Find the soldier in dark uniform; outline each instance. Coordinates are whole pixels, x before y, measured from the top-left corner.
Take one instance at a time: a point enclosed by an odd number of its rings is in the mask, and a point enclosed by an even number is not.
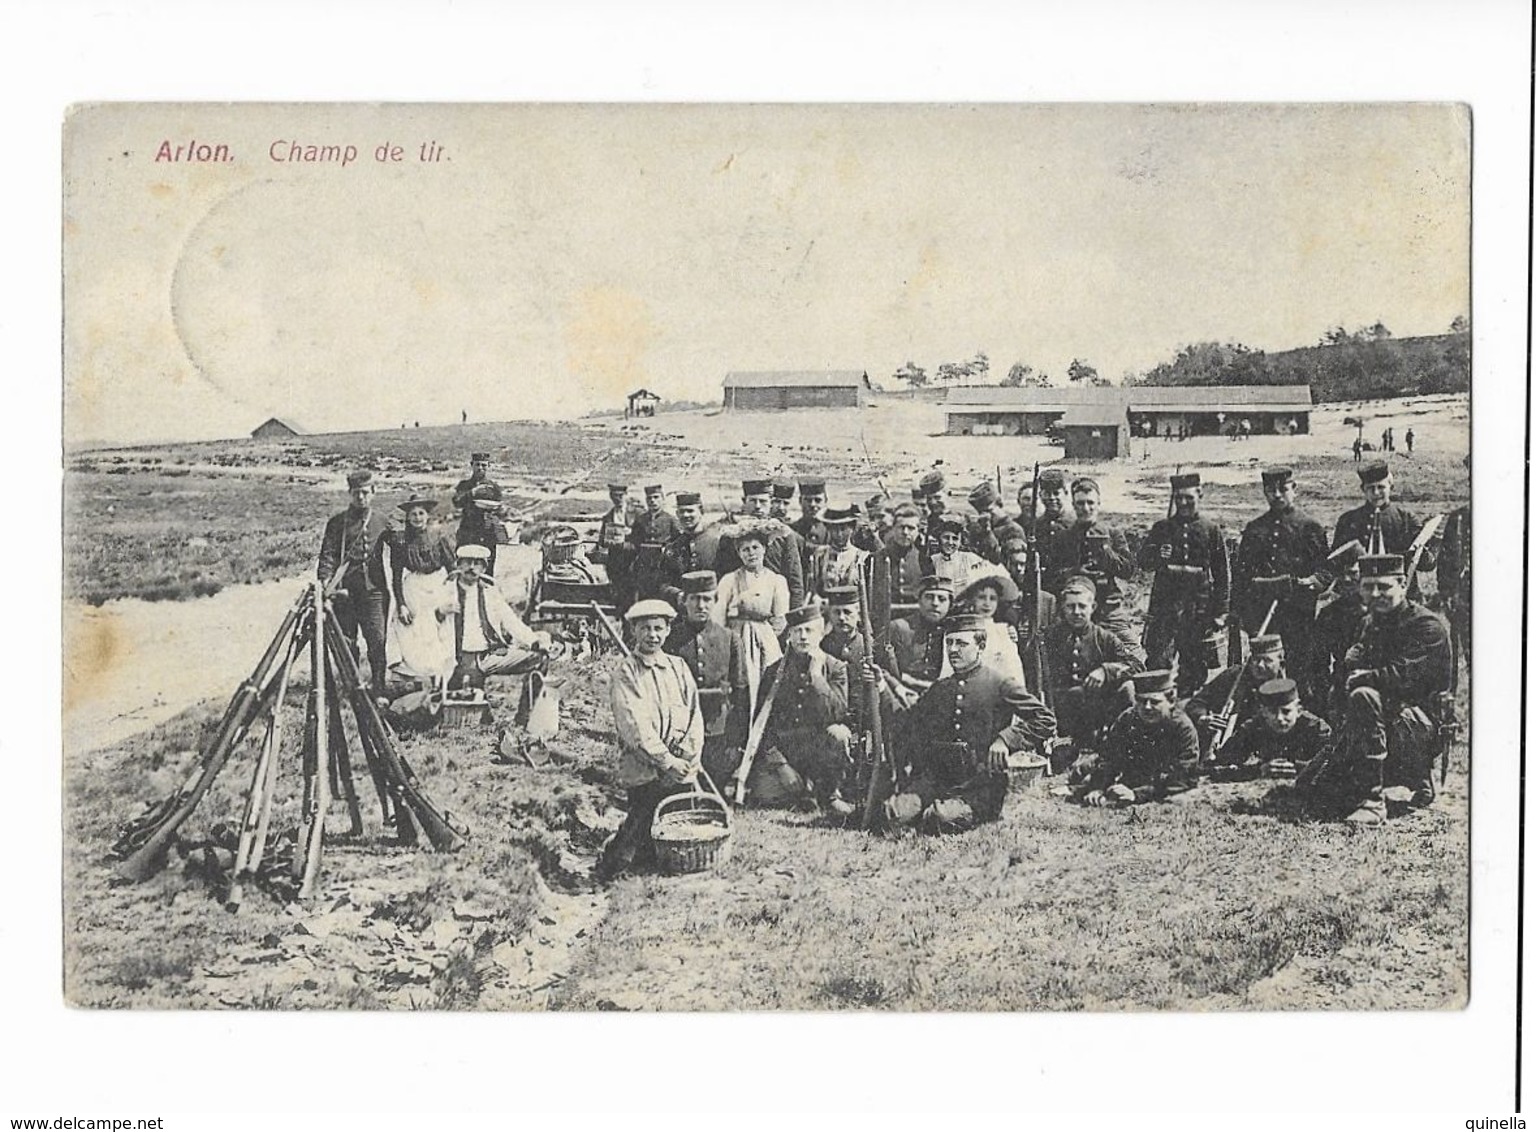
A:
[[[1342,725],[1345,699],[1343,684],[1346,673],[1343,661],[1348,649],[1358,641],[1368,612],[1360,588],[1359,560],[1364,552],[1362,546],[1353,540],[1330,555],[1327,567],[1334,577],[1332,598],[1322,606],[1315,623],[1313,657],[1315,668],[1312,682],[1313,710],[1327,717],[1335,727]]]
[[[1470,680],[1472,659],[1472,616],[1471,595],[1472,530],[1471,501],[1451,512],[1446,522],[1437,564],[1437,591],[1452,634],[1453,644],[1461,657],[1465,659]],[[1470,455],[1462,461],[1470,470]]]
[[[863,656],[859,595],[856,586],[829,587],[824,596],[827,601],[826,619],[827,628],[820,642],[821,649],[849,666],[851,672],[862,666]]]
[[[984,481],[971,490],[967,499],[977,514],[970,525],[967,537],[971,549],[989,562],[1000,565],[1004,564],[1003,548],[1008,542],[1025,540],[1025,530],[1007,514],[1000,496],[991,481]]]
[[[865,502],[865,516],[863,521],[858,523],[852,539],[854,545],[860,549],[871,552],[878,550],[888,536],[894,523],[894,510],[889,501],[883,496],[872,496]]]
[[[1365,503],[1343,514],[1336,524],[1330,549],[1337,549],[1353,540],[1359,542],[1367,551],[1406,556],[1423,525],[1418,516],[1392,502],[1393,478],[1387,463],[1375,461],[1362,466],[1358,471]],[[1422,551],[1417,568],[1418,572],[1433,570],[1436,564],[1436,547],[1433,541]],[[1416,579],[1410,579],[1410,598],[1418,597]],[[1373,546],[1373,535],[1379,529],[1382,546]]]
[[[1214,774],[1231,778],[1253,777],[1262,774],[1271,777],[1292,777],[1325,752],[1332,742],[1332,729],[1326,721],[1303,708],[1295,680],[1280,678],[1260,684],[1255,693],[1259,706],[1258,714],[1240,724],[1232,738],[1215,756]]]
[[[816,803],[842,817],[852,813],[854,807],[837,793],[850,767],[849,689],[847,665],[819,648],[823,619],[817,605],[792,609],[786,617],[785,654],[766,671],[760,692],[758,710],[762,711],[771,688],[774,701],[763,735],[760,752],[753,768],[748,790],[756,790],[759,779],[777,779],[785,762],[807,781]]]
[[[713,570],[719,531],[702,526],[702,502],[699,493],[681,490],[676,496],[676,515],[678,530],[663,547],[661,554],[663,581],[661,596],[675,605],[681,605],[683,593],[681,579],[691,572]]]
[[[1262,472],[1263,489],[1270,509],[1245,527],[1233,567],[1232,586],[1232,611],[1249,635],[1257,634],[1268,617],[1268,631],[1283,638],[1291,675],[1301,688],[1304,698],[1310,698],[1309,686],[1314,667],[1311,656],[1317,597],[1324,584],[1320,575],[1329,549],[1327,536],[1322,525],[1295,507],[1296,488],[1291,468],[1273,468]]]
[[[664,509],[665,495],[661,485],[650,485],[645,488],[646,509],[635,518],[629,529],[630,581],[635,595],[641,600],[661,597],[668,573],[663,558],[664,547],[679,531],[676,518]]]
[[[804,603],[806,594],[802,562],[798,546],[798,537],[783,523],[770,519],[772,484],[768,479],[749,479],[743,481],[743,516],[757,521],[763,526],[766,540],[764,565],[784,577],[788,586],[790,606],[796,608]],[[722,577],[741,566],[732,539],[715,531],[718,538],[714,569]]]
[[[930,832],[960,832],[1000,818],[1008,784],[1007,763],[1009,754],[1030,748],[1043,749],[1056,732],[1052,712],[1016,679],[1005,677],[980,662],[987,635],[985,619],[972,613],[952,617],[943,631],[944,648],[953,673],[931,686],[905,715],[894,739],[899,786],[883,807],[886,827],[917,825]]]
[[[1046,630],[1044,638],[1046,665],[1052,691],[1050,701],[1057,718],[1058,734],[1073,740],[1078,749],[1095,748],[1103,732],[1132,702],[1130,677],[1141,669],[1141,662],[1116,636],[1092,620],[1096,590],[1092,579],[1078,578],[1067,581],[1061,592],[1061,619]],[[1065,768],[1052,765],[1055,772]]]
[[[827,507],[826,483],[822,477],[803,477],[798,481],[799,499],[801,515],[789,525],[801,540],[803,551],[803,566],[808,567],[815,547],[827,544],[829,533],[826,525],[822,520]]]
[[[1279,634],[1263,634],[1251,639],[1249,656],[1243,664],[1229,666],[1217,674],[1188,701],[1184,710],[1200,733],[1202,755],[1209,755],[1215,736],[1227,732],[1229,723],[1236,727],[1257,716],[1260,707],[1256,692],[1263,683],[1287,676],[1287,650]],[[1230,696],[1231,708],[1226,709]]]
[[[945,480],[942,473],[935,469],[923,474],[916,489],[916,494],[922,505],[923,514],[920,532],[919,545],[926,561],[930,560],[940,552],[939,539],[939,521],[945,514],[947,507],[944,496]]]
[[[924,692],[939,676],[943,662],[943,624],[954,598],[953,586],[945,579],[929,576],[920,585],[916,613],[892,620],[876,643],[876,662],[911,692]]]
[[[1198,516],[1201,482],[1198,472],[1173,475],[1170,480],[1176,514],[1154,524],[1140,549],[1138,560],[1141,568],[1155,571],[1145,634],[1147,665],[1159,668],[1170,667],[1177,655],[1179,694],[1192,696],[1205,682],[1211,659],[1207,639],[1224,625],[1228,611],[1229,573],[1224,537],[1218,524]]]
[[[329,518],[324,530],[317,566],[317,577],[326,585],[337,583],[333,607],[339,629],[356,656],[359,631],[366,645],[374,697],[385,696],[386,666],[386,629],[390,603],[388,583],[382,560],[382,549],[389,530],[386,517],[370,506],[374,491],[372,472],[361,470],[348,474],[349,508]]]
[[[494,575],[498,544],[501,540],[500,535],[499,511],[502,498],[501,488],[490,477],[490,453],[476,452],[471,454],[471,475],[456,484],[452,498],[453,506],[460,512],[460,521],[456,537],[456,546],[479,545],[487,547],[491,554],[487,573]]]
[[[1356,824],[1377,824],[1387,817],[1386,802],[1400,794],[1408,806],[1427,806],[1434,798],[1432,768],[1451,681],[1452,659],[1448,632],[1440,618],[1408,597],[1404,562],[1400,555],[1365,556],[1360,560],[1362,589],[1369,611],[1360,639],[1344,656],[1346,709],[1339,739],[1327,758],[1317,760],[1298,781],[1298,789],[1311,810],[1320,816],[1339,817]]]
[[[1027,686],[1032,693],[1043,698],[1045,693],[1036,643],[1045,629],[1056,622],[1058,603],[1056,596],[1045,588],[1043,572],[1039,576],[1040,588],[1036,588],[1037,576],[1034,566],[1034,552],[1026,541],[1013,540],[1003,546],[1004,565],[1018,589],[1018,599],[1000,609],[998,617],[1012,626]]]
[[[682,617],[674,621],[663,651],[684,660],[695,678],[704,725],[703,765],[717,785],[726,782],[739,764],[747,733],[746,675],[740,651],[739,638],[710,617],[717,595],[717,578],[710,570],[690,572],[681,577],[679,590]]]
[[[1039,479],[1039,512],[1037,517],[1032,495],[1033,485],[1032,481],[1021,486],[1018,493],[1020,508],[1019,524],[1029,539],[1038,544],[1042,553],[1042,569],[1048,585],[1052,585],[1059,572],[1059,567],[1053,556],[1057,538],[1074,525],[1076,519],[1067,506],[1070,498],[1067,472],[1062,469],[1051,468],[1041,471]]]
[[[1097,758],[1085,759],[1073,768],[1073,777],[1080,780],[1074,792],[1075,799],[1093,806],[1120,806],[1158,800],[1190,788],[1199,754],[1199,742],[1194,725],[1178,707],[1172,674],[1169,670],[1153,670],[1133,675],[1135,705],[1123,711],[1111,726]]]
[[[1100,519],[1100,488],[1095,480],[1083,476],[1072,484],[1072,504],[1077,517],[1075,523],[1056,536],[1048,556],[1054,564],[1053,589],[1057,590],[1068,578],[1085,576],[1093,580],[1097,588],[1095,621],[1119,638],[1124,647],[1133,654],[1140,650],[1126,599],[1126,582],[1134,576],[1136,567],[1124,531]]]
[[[926,574],[924,561],[918,542],[920,534],[920,521],[918,509],[913,504],[903,503],[895,509],[893,528],[878,553],[887,557],[890,582],[889,600],[893,611],[909,611],[917,604],[919,587]]]
[[[784,537],[793,545],[794,552],[799,560],[802,580],[808,555],[804,538],[790,525],[789,506],[794,497],[796,488],[794,481],[785,476],[777,476],[771,482],[769,517],[781,525],[785,533]]]
[[[631,604],[629,578],[630,555],[629,546],[629,521],[626,506],[627,486],[622,484],[608,484],[610,509],[602,518],[599,529],[597,545],[592,556],[593,561],[605,565],[619,608],[626,608]]]

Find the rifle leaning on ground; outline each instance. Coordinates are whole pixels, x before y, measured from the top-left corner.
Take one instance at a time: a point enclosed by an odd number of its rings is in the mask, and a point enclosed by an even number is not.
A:
[[[1030,549],[1030,569],[1033,585],[1034,603],[1029,650],[1030,672],[1035,682],[1034,690],[1041,700],[1054,712],[1054,694],[1051,688],[1049,665],[1044,636],[1045,624],[1044,608],[1045,604],[1041,550],[1038,526],[1040,473],[1038,461],[1034,466],[1031,505],[1025,539]]]
[[[1239,674],[1225,700],[1222,710],[1223,723],[1214,736],[1209,750],[1213,756],[1232,738],[1236,728],[1236,702],[1240,692],[1244,690],[1248,682],[1248,672],[1245,667]],[[1273,600],[1266,615],[1254,636],[1263,636],[1278,608],[1279,600]]]
[[[893,768],[886,749],[881,710],[880,681],[878,672],[874,679],[861,679],[866,705],[865,711],[869,757],[869,776],[861,824],[865,831],[873,828],[876,815],[894,781]],[[874,637],[868,588],[861,571],[857,579],[860,608],[861,630],[865,664],[874,666]]]

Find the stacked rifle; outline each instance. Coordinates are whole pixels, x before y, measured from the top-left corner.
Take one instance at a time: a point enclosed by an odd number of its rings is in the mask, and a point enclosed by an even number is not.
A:
[[[246,800],[225,902],[233,909],[241,903],[245,884],[257,877],[265,854],[280,763],[283,730],[282,707],[295,663],[307,650],[311,675],[301,747],[302,805],[292,869],[299,900],[314,896],[321,862],[325,819],[333,798],[339,794],[346,807],[351,838],[364,833],[342,708],[344,699],[353,714],[354,729],[381,806],[383,825],[394,827],[399,844],[417,844],[422,833],[435,851],[454,851],[463,845],[467,831],[457,827],[426,798],[361,678],[357,662],[332,613],[330,593],[317,580],[300,595],[253,672],[236,690],[214,735],[185,784],[125,826],[112,851],[120,879],[140,881],[162,869],[176,836],[233,754],[263,722],[262,737]]]

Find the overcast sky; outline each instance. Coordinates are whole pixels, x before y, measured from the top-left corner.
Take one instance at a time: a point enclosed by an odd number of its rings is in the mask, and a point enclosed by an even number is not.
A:
[[[1315,343],[1328,326],[1385,322],[1397,337],[1441,332],[1468,308],[1469,120],[1455,106],[1283,107],[104,107],[77,113],[65,129],[66,440],[236,436],[273,414],[322,430],[526,417],[575,415],[643,385],[666,397],[717,400],[728,369],[864,368],[879,382],[908,358],[929,369],[986,350],[996,380],[1017,360],[1061,378],[1075,356],[1114,380],[1167,359],[1187,342],[1219,338],[1271,350]],[[352,165],[272,161],[272,144],[355,144]],[[156,163],[159,145],[228,144],[229,164]],[[402,163],[379,166],[372,151],[386,141],[404,147]],[[420,163],[419,144],[436,140],[447,159]]]

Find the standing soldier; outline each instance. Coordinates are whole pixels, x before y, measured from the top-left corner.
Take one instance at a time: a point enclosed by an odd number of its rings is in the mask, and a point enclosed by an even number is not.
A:
[[[494,576],[498,544],[501,540],[499,514],[502,498],[501,487],[490,479],[490,454],[486,452],[475,452],[471,454],[470,475],[455,485],[452,501],[461,514],[455,545],[462,546],[468,544],[484,546],[491,552],[487,572]]]
[[[677,519],[664,508],[665,497],[662,485],[656,484],[645,487],[645,509],[630,526],[628,551],[631,559],[630,578],[634,591],[640,599],[660,597],[665,582],[665,566],[663,560],[663,547],[678,533]]]
[[[748,785],[749,791],[767,795],[769,784],[786,780],[781,768],[786,764],[810,783],[812,796],[819,806],[845,818],[855,810],[838,792],[850,766],[851,731],[848,726],[849,691],[847,665],[819,648],[824,620],[817,605],[808,605],[789,611],[784,639],[786,652],[766,672],[759,691],[757,712],[764,711],[770,689],[774,699]]]
[[[1349,648],[1358,641],[1368,611],[1361,592],[1359,561],[1364,551],[1358,542],[1352,541],[1329,555],[1328,567],[1334,578],[1332,598],[1320,610],[1314,628],[1314,671],[1311,683],[1313,702],[1312,710],[1327,717],[1337,726],[1342,724],[1344,704],[1343,682],[1346,675],[1343,660]]]
[[[1119,638],[1092,620],[1096,590],[1093,581],[1086,578],[1069,579],[1061,591],[1061,620],[1046,629],[1044,643],[1052,703],[1060,736],[1072,739],[1078,749],[1095,748],[1104,731],[1132,701],[1130,677],[1141,669],[1140,660]]]
[[[664,601],[650,600],[637,603],[624,614],[635,638],[634,653],[619,663],[611,682],[611,704],[621,753],[618,779],[628,789],[627,812],[624,822],[603,848],[594,876],[608,881],[635,864],[654,864],[655,849],[650,826],[657,806],[668,797],[692,788],[700,770],[704,736],[703,716],[694,679],[685,661],[665,653],[662,647],[676,613]]]
[[[925,691],[939,676],[943,662],[944,621],[953,602],[954,589],[947,579],[929,576],[920,584],[916,613],[892,620],[876,643],[876,662],[911,692]]]
[[[676,515],[678,530],[662,548],[663,598],[680,607],[682,600],[681,580],[685,575],[697,571],[713,569],[719,535],[717,527],[702,527],[702,502],[699,493],[681,490],[676,497]]]
[[[1340,739],[1327,757],[1316,761],[1298,781],[1298,789],[1317,816],[1340,817],[1354,824],[1378,824],[1387,818],[1386,802],[1399,791],[1410,808],[1428,805],[1435,799],[1432,770],[1441,724],[1446,722],[1452,663],[1449,635],[1441,619],[1408,597],[1404,559],[1391,554],[1361,558],[1361,584],[1369,612],[1360,639],[1344,656],[1346,708]]]
[[[1250,639],[1250,655],[1244,663],[1231,665],[1220,672],[1189,699],[1184,710],[1200,733],[1202,755],[1209,755],[1217,735],[1232,732],[1259,712],[1257,689],[1268,681],[1287,677],[1287,652],[1282,638],[1276,634],[1264,634]]]
[[[804,539],[789,523],[789,506],[795,495],[796,484],[786,476],[779,476],[772,479],[769,512],[769,517],[780,525],[783,531],[783,536],[791,545],[798,560],[801,574],[803,579],[808,554]]]
[[[1341,515],[1335,527],[1331,548],[1335,550],[1352,540],[1357,541],[1370,553],[1406,555],[1423,524],[1417,515],[1392,502],[1393,476],[1386,462],[1374,461],[1357,470],[1365,503]],[[1436,547],[1432,541],[1423,551],[1417,567],[1419,572],[1434,570],[1436,563]],[[1416,579],[1410,579],[1410,597],[1417,597]],[[1372,537],[1380,533],[1380,546],[1375,545]]]
[[[1077,800],[1092,806],[1123,806],[1161,799],[1191,787],[1200,744],[1194,726],[1177,705],[1173,676],[1169,670],[1153,670],[1133,675],[1135,705],[1122,712],[1111,726],[1098,758],[1084,761],[1074,768],[1073,777],[1081,779],[1074,793]]]
[[[1135,575],[1135,565],[1124,531],[1100,519],[1100,488],[1095,480],[1083,476],[1073,483],[1071,495],[1076,521],[1056,536],[1047,556],[1053,564],[1052,588],[1056,590],[1070,578],[1088,577],[1096,584],[1095,621],[1118,637],[1126,651],[1135,655],[1139,647],[1126,599],[1125,583]]]
[[[1256,689],[1259,713],[1240,725],[1233,737],[1218,753],[1213,771],[1225,777],[1245,777],[1262,773],[1271,777],[1290,777],[1305,769],[1329,747],[1333,732],[1327,722],[1302,707],[1295,681],[1283,678],[1266,681]]]
[[[812,547],[806,582],[809,593],[828,598],[832,589],[854,586],[870,555],[852,544],[852,535],[857,513],[853,507],[827,509],[819,520],[826,532],[827,542]]]
[[[939,521],[945,513],[947,508],[944,496],[945,478],[939,470],[933,469],[923,474],[916,489],[916,493],[922,504],[924,513],[919,544],[926,559],[931,560],[939,551]]]
[[[335,581],[333,608],[339,629],[356,657],[359,630],[366,645],[374,697],[386,695],[386,627],[389,609],[388,583],[383,566],[381,549],[389,527],[385,517],[370,507],[374,491],[372,472],[360,469],[347,476],[350,503],[347,509],[331,517],[325,527],[318,559],[317,576],[328,588]]]
[[[805,587],[802,561],[794,533],[784,524],[769,517],[772,505],[772,483],[766,479],[749,479],[742,482],[743,515],[762,531],[766,542],[764,566],[785,578],[788,588],[790,608],[795,608],[804,603]],[[722,577],[739,567],[741,563],[733,542],[728,536],[720,533],[715,560],[715,572]]]
[[[804,564],[808,566],[815,547],[825,545],[828,540],[828,529],[822,518],[827,507],[826,483],[822,477],[803,477],[798,481],[799,499],[801,515],[789,525],[801,539],[804,549]]]
[[[877,553],[886,556],[890,581],[889,603],[893,612],[907,613],[913,611],[917,604],[920,585],[925,576],[919,543],[920,533],[920,520],[918,508],[908,502],[895,507],[893,527]]]
[[[626,504],[627,485],[609,483],[608,489],[611,508],[603,517],[599,527],[598,544],[592,559],[605,565],[620,608],[628,608],[629,602],[629,522]]]
[[[997,490],[991,481],[982,481],[968,494],[968,501],[978,514],[971,524],[969,535],[970,547],[982,557],[993,564],[1004,565],[1003,547],[1009,542],[1026,539],[1024,528],[1007,514]]]
[[[1154,524],[1140,550],[1139,565],[1155,572],[1145,636],[1147,663],[1158,668],[1169,668],[1177,655],[1179,694],[1191,695],[1204,684],[1211,660],[1206,636],[1219,632],[1226,619],[1229,596],[1229,574],[1224,538],[1219,525],[1198,516],[1202,482],[1198,473],[1181,473],[1170,477],[1174,515]]]
[[[711,617],[717,596],[717,578],[711,570],[693,571],[681,576],[679,591],[682,617],[673,622],[663,650],[687,663],[698,690],[700,712],[703,718],[702,764],[716,783],[726,781],[738,766],[747,733],[746,675],[738,637]]]
[[[1291,672],[1306,698],[1310,698],[1309,683],[1313,669],[1311,651],[1318,593],[1323,585],[1320,575],[1329,547],[1323,526],[1295,506],[1296,491],[1293,473],[1290,468],[1273,468],[1262,472],[1263,489],[1270,510],[1245,526],[1233,568],[1232,610],[1251,637],[1268,621],[1268,632],[1282,637]]]
[[[980,662],[987,635],[984,618],[972,613],[951,617],[943,631],[943,645],[952,673],[929,688],[903,718],[905,723],[896,736],[896,764],[903,769],[898,790],[883,806],[888,828],[920,824],[927,832],[961,832],[1000,818],[1008,785],[1007,756],[1028,748],[1043,749],[1056,732],[1053,714],[1016,679],[1005,677]]]

